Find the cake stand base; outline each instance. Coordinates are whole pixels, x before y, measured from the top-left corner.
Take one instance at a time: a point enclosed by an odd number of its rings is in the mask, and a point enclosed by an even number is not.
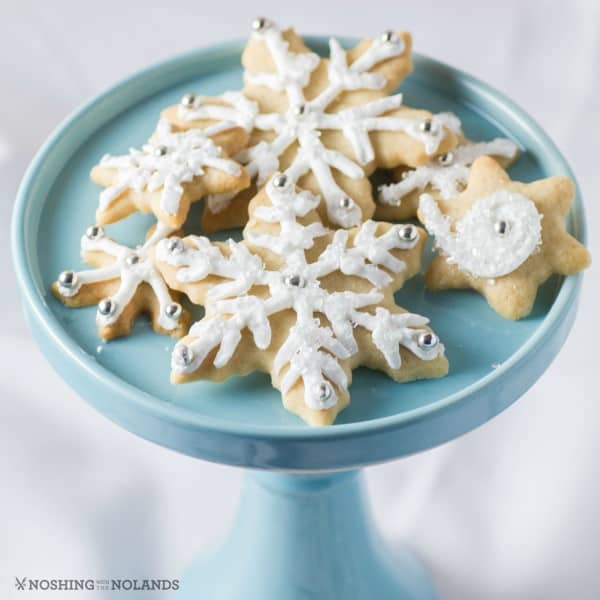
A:
[[[245,600],[374,600],[433,600],[435,596],[430,578],[417,559],[408,552],[392,552],[386,548],[373,528],[365,503],[358,471],[313,475],[294,475],[253,471],[246,474],[239,513],[230,537],[214,556],[195,562],[181,580],[176,599]]]

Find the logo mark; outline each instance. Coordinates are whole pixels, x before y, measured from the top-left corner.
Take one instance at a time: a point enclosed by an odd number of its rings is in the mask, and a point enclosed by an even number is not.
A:
[[[21,591],[25,591],[27,578],[25,577],[21,579],[17,577],[15,577],[15,586],[16,590]]]

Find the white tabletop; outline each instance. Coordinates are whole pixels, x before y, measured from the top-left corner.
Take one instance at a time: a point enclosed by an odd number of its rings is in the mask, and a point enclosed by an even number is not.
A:
[[[3,290],[0,314],[0,393],[0,513],[0,598],[22,598],[14,589],[14,577],[177,577],[186,563],[225,534],[236,507],[241,471],[180,456],[142,440],[113,425],[84,404],[52,370],[35,347],[22,320],[9,259],[8,229],[13,197],[25,166],[48,133],[76,106],[113,82],[152,62],[196,46],[244,36],[256,11],[303,32],[362,36],[392,28],[412,30],[416,49],[473,73],[508,94],[536,118],[557,142],[576,172],[587,207],[592,253],[600,257],[595,227],[600,227],[600,178],[598,138],[600,134],[600,4],[594,0],[525,3],[521,0],[400,3],[371,0],[362,8],[357,4],[308,0],[296,3],[265,2],[255,11],[245,4],[224,0],[211,4],[189,0],[177,2],[106,0],[102,3],[59,0],[50,3],[4,0],[0,22],[0,207]],[[600,473],[596,465],[600,454],[600,395],[594,373],[598,356],[600,274],[594,266],[586,278],[579,317],[567,344],[549,371],[521,401],[487,425],[433,452],[368,470],[370,493],[379,524],[390,542],[409,541],[431,567],[442,599],[464,600],[597,598],[600,590],[600,518]],[[39,598],[61,597],[45,591]]]

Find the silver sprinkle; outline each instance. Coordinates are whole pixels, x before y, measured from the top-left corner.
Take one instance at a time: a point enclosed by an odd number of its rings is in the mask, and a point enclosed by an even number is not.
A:
[[[175,320],[179,320],[182,314],[183,310],[182,306],[176,302],[172,302],[165,307],[165,313],[168,318]]]
[[[181,104],[185,107],[189,108],[193,107],[194,104],[196,100],[196,98],[195,94],[191,93],[187,93],[182,97],[181,102]]]
[[[418,346],[424,349],[429,349],[433,348],[438,344],[439,340],[435,334],[431,332],[424,332],[419,335],[417,342]]]
[[[102,227],[96,224],[89,226],[86,230],[86,237],[91,240],[99,239],[104,236],[104,232]]]
[[[166,243],[167,249],[170,253],[179,253],[183,251],[185,247],[183,242],[181,238],[175,236],[169,238]]]
[[[105,298],[99,302],[98,306],[98,310],[99,314],[105,316],[109,316],[115,313],[116,309],[116,303],[110,298]]]
[[[452,152],[446,152],[438,157],[438,161],[440,165],[444,166],[448,166],[452,164],[454,160],[454,156]]]
[[[510,227],[509,223],[507,221],[501,220],[497,221],[494,225],[494,229],[497,234],[503,236],[509,231]]]
[[[410,224],[401,225],[398,230],[398,236],[404,241],[415,241],[418,237],[418,232],[417,228]]]
[[[273,185],[278,188],[284,188],[287,184],[288,180],[286,175],[282,174],[277,174],[273,179]]]
[[[174,349],[172,357],[175,363],[183,367],[187,367],[192,363],[194,359],[194,355],[192,350],[187,346],[183,344],[177,344]]]
[[[68,270],[60,273],[58,280],[60,286],[66,289],[71,289],[75,287],[77,283],[77,276],[75,272],[70,270]]]
[[[255,31],[260,31],[267,28],[269,25],[269,20],[263,17],[257,17],[259,18],[255,18],[252,22],[252,29]]]

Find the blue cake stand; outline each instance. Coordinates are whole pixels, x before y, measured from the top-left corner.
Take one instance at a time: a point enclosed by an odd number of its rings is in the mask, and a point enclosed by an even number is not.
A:
[[[143,320],[128,337],[101,344],[94,325],[95,308],[74,310],[65,308],[49,294],[50,284],[61,270],[77,264],[80,234],[94,219],[98,189],[89,180],[88,171],[105,152],[117,153],[144,142],[153,129],[160,110],[191,90],[213,95],[243,85],[239,59],[243,43],[230,43],[192,52],[150,68],[122,82],[84,106],[59,127],[36,156],[23,181],[14,211],[13,252],[25,313],[35,339],[53,366],[87,402],[120,426],[158,444],[195,457],[248,468],[239,516],[229,539],[219,553],[188,568],[176,597],[218,600],[284,600],[428,599],[436,597],[429,577],[409,552],[394,556],[384,548],[366,515],[357,469],[425,450],[465,433],[492,418],[520,397],[540,376],[561,348],[574,320],[582,277],[554,278],[541,288],[532,316],[520,322],[509,322],[496,315],[479,295],[468,292],[427,294],[419,277],[398,293],[397,302],[413,311],[428,315],[447,347],[451,370],[447,378],[399,385],[376,372],[358,370],[352,388],[352,402],[331,428],[311,429],[282,408],[279,395],[261,373],[219,384],[203,383],[173,386],[169,383],[169,355],[173,341],[155,334]],[[416,56],[415,71],[402,86],[406,104],[458,113],[470,138],[487,139],[504,134],[518,142],[524,152],[512,170],[513,178],[528,181],[552,174],[573,175],[547,134],[507,98],[474,78],[425,57]],[[110,234],[127,243],[139,243],[152,219],[137,214],[109,228]],[[584,213],[578,197],[570,216],[569,229],[582,240],[584,236]],[[309,43],[319,54],[328,52],[325,38],[308,38]]]

